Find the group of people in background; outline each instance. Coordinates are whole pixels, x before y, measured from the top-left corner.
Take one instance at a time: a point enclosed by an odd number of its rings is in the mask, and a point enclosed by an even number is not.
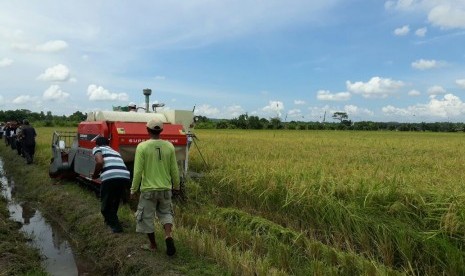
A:
[[[21,122],[13,121],[6,122],[5,124],[0,125],[0,138],[4,138],[6,146],[10,146],[12,150],[16,150],[18,154],[26,159],[26,164],[32,164],[34,159],[35,149],[36,144],[35,139],[37,135],[34,127],[32,127],[27,119],[25,119]]]

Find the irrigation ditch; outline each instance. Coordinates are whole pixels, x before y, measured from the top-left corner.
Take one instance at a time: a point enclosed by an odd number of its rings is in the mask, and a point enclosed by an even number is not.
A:
[[[25,200],[21,200],[20,196],[16,196],[16,191],[21,183],[16,183],[13,177],[8,177],[4,172],[3,167],[4,161],[0,158],[0,180],[2,195],[7,202],[6,206],[9,212],[10,219],[21,225],[20,230],[28,239],[28,244],[33,247],[39,250],[42,260],[42,265],[48,275],[101,275],[101,272],[95,270],[93,262],[80,255],[74,253],[73,248],[68,236],[63,230],[61,226],[52,220],[47,220],[37,208],[37,202]]]

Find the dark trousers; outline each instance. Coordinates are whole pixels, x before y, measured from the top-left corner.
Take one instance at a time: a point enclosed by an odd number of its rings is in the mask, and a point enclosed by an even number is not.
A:
[[[10,142],[11,149],[16,150],[16,138],[14,137],[10,137],[9,140],[9,144]]]
[[[114,231],[122,230],[117,214],[120,202],[122,198],[125,187],[129,181],[129,179],[119,178],[114,178],[102,182],[101,187],[100,193],[101,201],[101,212],[105,220],[105,223],[112,228],[113,232]]]
[[[35,143],[33,144],[24,144],[23,147],[23,152],[27,161],[28,164],[31,164],[33,161],[34,156],[35,152]]]
[[[21,140],[18,140],[17,138],[16,143],[16,148],[18,155],[22,155],[23,153],[22,144]]]

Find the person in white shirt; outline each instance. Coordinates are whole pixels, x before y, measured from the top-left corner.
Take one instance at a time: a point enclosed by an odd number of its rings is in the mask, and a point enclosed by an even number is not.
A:
[[[135,103],[131,102],[130,104],[129,102],[128,108],[129,112],[137,112],[137,107]]]

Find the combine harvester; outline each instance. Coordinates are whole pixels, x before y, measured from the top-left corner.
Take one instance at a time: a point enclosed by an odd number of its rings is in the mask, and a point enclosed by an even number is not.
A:
[[[193,111],[185,110],[169,110],[157,112],[156,107],[164,106],[160,104],[153,104],[151,113],[149,107],[149,97],[151,93],[151,89],[143,89],[146,104],[145,113],[116,111],[101,111],[88,113],[87,120],[80,123],[77,132],[54,132],[51,145],[52,155],[49,171],[50,178],[66,178],[75,177],[87,184],[91,184],[95,188],[99,188],[101,180],[90,178],[96,164],[91,150],[95,147],[95,140],[101,136],[109,139],[111,147],[119,152],[127,166],[132,173],[136,148],[139,143],[150,138],[146,129],[146,123],[153,118],[157,118],[164,122],[163,132],[161,134],[161,139],[169,141],[174,145],[181,179],[181,195],[185,187],[184,182],[187,175],[190,145],[195,135],[191,132],[194,122]]]

